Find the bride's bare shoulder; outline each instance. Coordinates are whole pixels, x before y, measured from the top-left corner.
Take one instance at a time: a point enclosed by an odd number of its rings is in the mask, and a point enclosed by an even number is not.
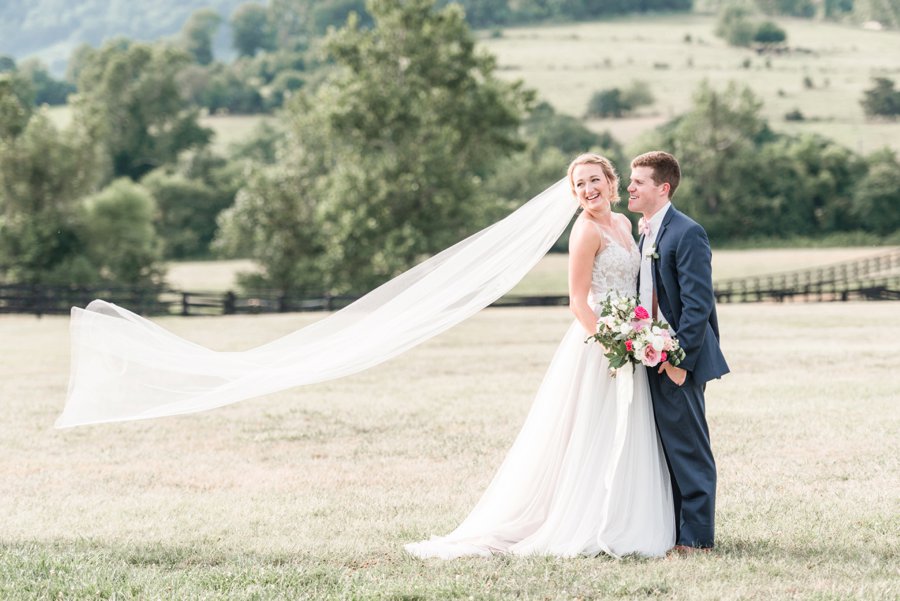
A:
[[[580,217],[575,220],[570,233],[569,246],[570,252],[580,251],[583,252],[588,251],[595,253],[602,247],[603,239],[599,226],[582,217]]]

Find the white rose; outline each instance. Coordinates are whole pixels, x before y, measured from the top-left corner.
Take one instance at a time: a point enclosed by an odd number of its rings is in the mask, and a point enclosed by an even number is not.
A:
[[[619,330],[620,334],[626,335],[631,332],[632,328],[631,328],[630,324],[626,323],[620,325]]]
[[[665,345],[665,341],[663,337],[657,335],[652,337],[651,344],[656,351],[662,351]]]

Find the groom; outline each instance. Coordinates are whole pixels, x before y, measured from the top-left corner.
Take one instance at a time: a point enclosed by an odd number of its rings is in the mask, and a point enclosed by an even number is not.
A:
[[[631,163],[628,209],[642,214],[640,246],[642,255],[638,284],[639,299],[642,305],[652,311],[654,318],[667,322],[673,330],[686,354],[684,360],[676,367],[665,361],[658,370],[647,370],[656,422],[667,461],[672,482],[676,531],[676,550],[687,551],[712,548],[714,544],[714,526],[716,471],[705,413],[704,391],[706,382],[728,373],[729,369],[719,347],[719,336],[711,276],[711,251],[706,233],[700,225],[676,209],[670,202],[680,181],[680,166],[673,155],[655,150],[637,157]]]

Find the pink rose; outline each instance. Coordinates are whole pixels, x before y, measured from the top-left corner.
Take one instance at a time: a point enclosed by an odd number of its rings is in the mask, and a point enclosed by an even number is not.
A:
[[[631,340],[626,340],[625,342],[625,346],[627,351],[632,352],[633,350],[633,341]]]
[[[639,305],[634,309],[634,315],[636,319],[642,320],[649,319],[649,314],[643,306]]]
[[[640,357],[641,363],[648,367],[652,367],[660,363],[660,352],[653,348],[653,346],[648,344],[643,349]]]
[[[666,352],[662,352],[660,358],[660,362],[664,362],[667,361],[667,354]]]

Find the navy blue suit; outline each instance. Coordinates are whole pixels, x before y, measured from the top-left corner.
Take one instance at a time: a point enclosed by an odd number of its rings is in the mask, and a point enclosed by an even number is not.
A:
[[[719,335],[711,275],[711,252],[706,231],[698,224],[670,205],[656,236],[656,252],[659,258],[652,261],[652,270],[660,313],[672,327],[686,355],[679,367],[687,370],[687,378],[682,386],[678,386],[664,373],[660,375],[656,369],[649,369],[648,373],[655,418],[672,480],[676,530],[676,544],[694,547],[712,547],[714,543],[714,527],[716,471],[705,414],[705,382],[728,373],[729,369],[719,346]]]

